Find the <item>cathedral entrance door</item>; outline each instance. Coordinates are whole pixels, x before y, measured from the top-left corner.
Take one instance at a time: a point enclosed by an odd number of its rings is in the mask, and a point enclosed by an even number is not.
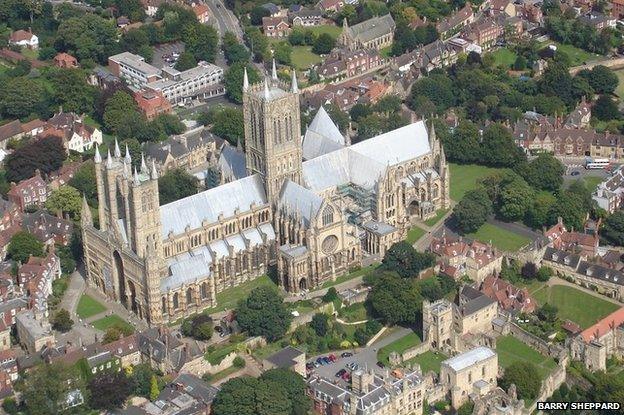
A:
[[[307,288],[307,282],[306,278],[302,278],[299,282],[299,289],[302,290],[306,290]]]
[[[136,314],[138,314],[138,306],[136,296],[136,289],[135,285],[132,281],[128,281],[129,295],[129,301],[130,309]]]
[[[121,302],[125,307],[126,305],[125,279],[123,263],[120,255],[118,251],[114,251],[113,256],[115,267],[117,287],[117,300]]]

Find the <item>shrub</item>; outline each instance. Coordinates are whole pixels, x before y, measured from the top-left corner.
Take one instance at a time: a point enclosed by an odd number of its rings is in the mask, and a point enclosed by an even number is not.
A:
[[[238,356],[236,356],[233,361],[233,366],[237,368],[241,368],[245,367],[246,363],[246,362],[242,357]]]

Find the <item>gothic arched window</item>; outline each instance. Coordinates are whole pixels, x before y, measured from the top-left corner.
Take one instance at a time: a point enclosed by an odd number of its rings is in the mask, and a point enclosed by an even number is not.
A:
[[[186,292],[186,302],[187,306],[191,304],[192,302],[192,289],[190,288],[188,288]]]
[[[206,299],[208,296],[208,290],[207,283],[205,282],[201,284],[201,297],[202,299]]]
[[[174,293],[173,298],[173,309],[176,310],[179,308],[179,298],[178,293]]]
[[[323,211],[322,217],[322,221],[324,226],[331,224],[334,220],[333,217],[334,211],[332,207],[331,206],[327,206]]]
[[[167,311],[167,301],[165,297],[162,297],[162,312],[164,315]]]

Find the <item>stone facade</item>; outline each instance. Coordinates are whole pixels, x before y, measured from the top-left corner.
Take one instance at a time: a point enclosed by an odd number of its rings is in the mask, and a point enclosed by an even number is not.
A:
[[[378,239],[374,249],[380,252],[405,233],[414,217],[427,218],[434,216],[437,209],[449,208],[449,172],[443,150],[432,128],[429,132],[423,122],[415,123],[352,146],[346,146],[302,163],[302,145],[299,108],[299,92],[294,74],[291,86],[279,81],[274,70],[273,77],[258,85],[249,85],[246,75],[243,90],[246,148],[243,171],[228,182],[197,194],[160,206],[158,194],[158,169],[153,158],[150,167],[144,162],[138,170],[131,171],[132,160],[128,152],[123,156],[118,144],[104,159],[97,150],[95,160],[99,207],[99,228],[94,227],[88,206],[83,204],[82,225],[86,267],[89,283],[112,300],[118,301],[153,326],[216,306],[216,293],[266,274],[270,266],[277,265],[280,286],[290,292],[317,287],[360,264],[364,252],[371,248],[359,238],[368,231],[365,224],[372,220],[392,230],[391,236]]]

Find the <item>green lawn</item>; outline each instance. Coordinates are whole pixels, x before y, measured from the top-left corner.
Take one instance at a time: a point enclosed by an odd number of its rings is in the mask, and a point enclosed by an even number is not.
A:
[[[314,305],[312,301],[310,300],[303,300],[288,304],[291,310],[295,310],[301,314],[304,314],[314,310]]]
[[[224,358],[232,352],[237,350],[239,343],[235,343],[233,344],[227,344],[223,346],[218,347],[214,350],[206,353],[205,358],[210,364],[215,365],[219,364]]]
[[[364,303],[357,303],[341,308],[338,312],[338,316],[343,320],[349,322],[356,322],[366,320],[368,319],[368,313]]]
[[[305,28],[305,30],[309,30],[316,34],[328,33],[329,34],[335,39],[337,39],[339,35],[340,35],[342,31],[342,27],[341,26],[331,25],[322,25],[318,26],[310,27]]]
[[[298,69],[302,70],[306,69],[315,64],[321,62],[322,58],[318,55],[312,52],[312,46],[293,46],[291,56],[291,60],[293,65]]]
[[[100,313],[106,310],[106,307],[96,300],[89,295],[83,294],[80,299],[77,308],[77,313],[81,318],[85,319]]]
[[[499,365],[505,368],[518,361],[527,361],[536,365],[543,380],[556,366],[554,359],[544,356],[534,349],[521,342],[521,341],[510,335],[497,337],[496,351],[498,355]]]
[[[546,303],[554,304],[558,309],[558,317],[561,319],[568,319],[577,323],[584,329],[594,324],[611,313],[617,310],[619,306],[615,304],[591,295],[573,287],[560,285],[556,285],[542,288],[532,294],[540,306]]]
[[[408,231],[406,241],[411,244],[415,243],[421,237],[425,234],[425,231],[417,226],[414,226]]]
[[[491,53],[494,58],[494,66],[502,66],[508,69],[513,65],[515,61],[517,56],[514,52],[507,48],[501,48]]]
[[[541,289],[545,286],[546,283],[541,281],[535,280],[531,280],[519,279],[521,280],[514,284],[520,288],[527,288],[530,294],[531,294]]]
[[[615,92],[620,98],[624,98],[624,69],[620,69],[616,71],[615,72],[618,77],[619,81],[619,83]]]
[[[540,45],[543,46],[554,45],[557,47],[557,51],[561,51],[568,55],[571,61],[571,66],[576,66],[580,65],[601,59],[604,59],[604,57],[600,55],[591,53],[576,47],[572,45],[567,44],[563,44],[550,40],[549,40]]]
[[[589,189],[593,192],[597,187],[605,178],[600,177],[596,176],[585,176],[583,179],[588,189]]]
[[[421,343],[420,337],[414,332],[410,332],[410,333],[383,347],[378,351],[377,356],[378,361],[388,364],[388,358],[391,352],[395,351],[399,354],[408,349]]]
[[[22,48],[21,53],[24,56],[29,59],[33,60],[37,60],[39,55],[38,54],[38,50],[35,50],[26,48]]]
[[[324,283],[321,287],[321,289],[325,289],[350,280],[359,277],[361,277],[371,272],[379,266],[377,264],[361,268],[352,272],[347,273],[337,277],[335,281],[328,281]]]
[[[425,374],[432,371],[439,373],[441,364],[441,362],[447,359],[445,355],[431,351],[427,351],[403,363],[407,365],[415,363],[419,364],[421,369],[421,373]]]
[[[251,291],[256,288],[262,286],[276,286],[274,282],[266,275],[259,277],[254,280],[247,282],[235,287],[226,289],[216,295],[217,301],[217,307],[206,309],[210,313],[215,313],[223,311],[227,309],[234,309],[240,300],[246,298]]]
[[[122,327],[126,329],[130,332],[134,332],[134,327],[117,315],[113,313],[113,315],[102,318],[93,322],[92,325],[97,329],[104,331],[110,327],[115,326]]]
[[[243,368],[239,368],[234,366],[230,367],[212,375],[206,376],[205,378],[209,383],[213,384],[239,371],[243,370]]]
[[[486,243],[492,242],[493,245],[498,248],[507,251],[516,251],[530,242],[528,238],[493,225],[489,223],[484,223],[476,232],[465,235],[468,237]]]
[[[434,226],[448,211],[448,209],[440,209],[436,214],[435,216],[429,219],[424,222],[427,226]]]
[[[459,201],[467,191],[474,189],[477,185],[477,180],[491,173],[502,170],[500,169],[476,165],[461,165],[450,163],[450,177],[451,175],[450,183],[450,196],[452,200]]]

